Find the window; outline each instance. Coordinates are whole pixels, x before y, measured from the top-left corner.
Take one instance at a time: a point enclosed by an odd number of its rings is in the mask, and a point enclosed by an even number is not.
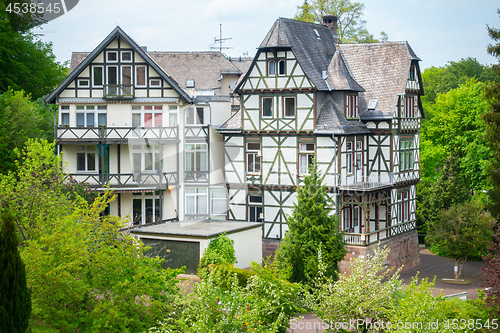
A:
[[[70,123],[69,117],[70,119],[69,112],[69,106],[60,106],[60,118],[59,123],[61,127],[69,127]]]
[[[282,76],[286,75],[286,64],[285,60],[279,60],[278,63],[278,75]]]
[[[107,62],[117,62],[118,60],[118,52],[116,51],[107,51],[106,54],[106,58]]]
[[[415,96],[405,96],[404,101],[404,117],[408,118],[412,118],[415,117],[415,106],[417,103],[417,97]]]
[[[409,79],[412,80],[416,80],[416,67],[413,65],[411,65],[409,73]]]
[[[162,118],[163,116],[162,111],[163,107],[161,106],[132,106],[132,128],[151,127],[162,127]]]
[[[142,225],[147,223],[151,223],[159,221],[160,217],[160,201],[159,196],[155,193],[133,193],[133,225]]]
[[[104,80],[103,79],[103,66],[93,66],[92,69],[92,77],[93,87],[102,87],[103,85]]]
[[[272,117],[273,115],[273,98],[271,97],[263,97],[262,100],[262,117]]]
[[[314,143],[299,143],[299,175],[305,175],[309,174],[309,166],[313,165],[315,147]]]
[[[400,171],[414,170],[413,169],[413,155],[414,151],[413,146],[413,139],[411,138],[402,138],[400,141]]]
[[[187,187],[185,197],[186,195],[185,206],[185,214],[193,217],[197,216],[202,218],[208,215],[208,198],[207,193],[208,189],[206,187],[200,188],[195,188]]]
[[[284,100],[284,117],[295,117],[295,97],[285,97]]]
[[[268,76],[274,76],[276,73],[276,62],[274,60],[270,60],[269,62],[268,60]]]
[[[78,87],[82,88],[86,88],[90,87],[90,83],[88,79],[78,79]]]
[[[358,96],[356,95],[345,95],[345,114],[346,118],[357,118],[358,116]]]
[[[135,81],[136,86],[141,87],[145,87],[146,85],[146,77],[147,75],[146,70],[146,66],[141,66],[143,65],[139,66],[136,66],[135,70],[136,72],[136,83]]]
[[[106,67],[107,71],[107,84],[110,85],[114,85],[118,84],[118,67],[116,66],[108,66]]]
[[[357,138],[351,138],[347,139],[346,144],[346,170],[348,175],[356,172],[356,175],[362,178],[363,158],[363,140],[362,136]],[[361,181],[361,179],[358,180]]]
[[[225,188],[212,188],[211,190],[210,188],[211,198],[211,215],[214,216],[222,216],[224,219],[227,213],[227,192]]]
[[[124,84],[128,85],[132,84],[132,67],[130,66],[121,66],[121,83]]]
[[[161,80],[157,79],[151,79],[149,82],[150,87],[161,87]]]
[[[187,109],[186,114],[186,125],[199,125],[204,124],[204,108],[202,107],[197,107],[195,108],[191,108]]]
[[[253,195],[249,195],[248,198],[248,221],[251,222],[262,222],[264,218],[263,213],[263,209],[262,205],[263,201],[262,196]]]
[[[98,163],[97,146],[91,146],[77,145],[77,171],[82,172],[98,172]]]
[[[189,88],[194,88],[195,86],[195,81],[192,79],[187,79],[186,83],[186,87]]]
[[[351,233],[360,233],[360,228],[362,215],[362,211],[360,206],[346,206],[342,211],[342,221],[343,231]]]
[[[95,126],[104,127],[107,125],[107,106],[76,106],[76,126],[79,127],[97,127]]]
[[[132,62],[132,52],[130,51],[122,51],[121,54],[121,61],[124,62]]]
[[[193,143],[185,145],[185,155],[186,159],[185,164],[185,179],[188,181],[208,181],[208,164],[207,143]]]
[[[398,192],[398,222],[404,222],[409,220],[410,218],[410,208],[409,191],[402,191]]]
[[[169,106],[169,127],[174,127],[178,126],[178,107],[176,106]]]
[[[261,146],[260,142],[247,142],[246,145],[246,157],[247,173],[250,174],[260,174],[261,170]]]
[[[134,173],[140,173],[146,171],[154,171],[161,170],[161,164],[159,150],[159,145],[154,145],[147,144],[145,145],[132,145],[132,167]]]
[[[346,159],[346,168],[347,174],[352,174],[353,172],[353,161],[354,141],[352,140],[348,140],[346,143],[346,152],[347,150]]]

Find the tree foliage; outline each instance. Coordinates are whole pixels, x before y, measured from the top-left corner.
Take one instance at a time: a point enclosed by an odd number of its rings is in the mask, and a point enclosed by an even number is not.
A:
[[[456,62],[451,61],[442,67],[437,67],[433,66],[425,69],[422,73],[422,81],[425,93],[422,97],[422,101],[428,117],[433,117],[432,110],[428,111],[426,108],[434,103],[439,94],[444,94],[453,89],[457,88],[471,79],[476,79],[478,82],[487,83],[491,81],[499,81],[492,68],[486,65],[481,64],[475,58],[469,57]]]
[[[4,213],[3,216],[3,224],[0,224],[0,321],[1,325],[0,332],[4,333],[24,333],[28,327],[29,320],[31,313],[31,297],[27,286],[25,266],[21,259],[18,249],[18,241],[14,223],[9,215]]]
[[[326,15],[335,15],[338,19],[338,35],[342,42],[351,43],[361,43],[387,41],[388,36],[382,31],[380,40],[375,39],[373,35],[368,32],[365,26],[367,22],[362,19],[364,8],[364,4],[359,2],[352,2],[349,0],[310,0],[310,3],[306,0],[303,5],[298,7],[298,11],[294,19],[307,22],[322,24],[322,18]]]
[[[233,265],[237,262],[235,254],[234,245],[234,240],[230,239],[225,233],[218,236],[210,241],[208,247],[204,251],[201,259],[199,265],[201,267],[205,267],[211,264],[229,264]]]
[[[493,154],[489,171],[489,178],[492,188],[489,192],[490,198],[490,203],[489,208],[493,216],[498,220],[500,219],[500,29],[496,29],[492,27],[488,27],[488,32],[490,36],[496,43],[488,46],[488,52],[499,60],[499,63],[492,66],[493,70],[496,75],[497,80],[489,84],[486,88],[486,98],[490,105],[490,111],[484,115],[486,126],[486,138]],[[500,10],[497,12],[500,14]]]
[[[342,235],[339,231],[339,224],[338,217],[332,214],[333,209],[331,200],[327,194],[325,186],[321,184],[321,176],[315,163],[310,169],[310,175],[304,177],[304,185],[297,187],[297,201],[287,222],[289,229],[285,235],[276,254],[276,260],[280,268],[291,267],[291,281],[310,283],[314,280],[318,272],[318,249],[321,248],[324,261],[327,265],[325,272],[326,277],[336,277],[338,273],[338,264],[344,257],[346,253]]]
[[[449,209],[441,211],[438,219],[434,220],[429,226],[427,240],[430,244],[438,246],[449,254],[455,261],[455,281],[460,277],[463,262],[469,257],[474,255],[477,256],[482,254],[486,250],[488,242],[491,238],[494,223],[490,213],[484,213],[481,208],[476,207],[473,203],[465,203],[458,205],[453,205]]]
[[[64,78],[67,74],[67,68],[57,62],[50,43],[44,43],[39,40],[37,36],[29,32],[31,28],[41,23],[39,18],[28,13],[23,15],[20,15],[6,11],[6,6],[10,3],[31,3],[27,0],[17,1],[5,0],[0,3],[0,93],[7,91],[9,87],[15,90],[24,90],[36,100],[46,94],[50,93]]]
[[[49,141],[53,141],[53,124],[54,114],[52,110],[40,103],[31,101],[29,97],[22,91],[14,91],[10,89],[0,95],[0,155],[2,158],[0,161],[0,173],[5,174],[16,169],[15,162],[17,156],[14,148],[23,149],[28,139],[44,139]]]

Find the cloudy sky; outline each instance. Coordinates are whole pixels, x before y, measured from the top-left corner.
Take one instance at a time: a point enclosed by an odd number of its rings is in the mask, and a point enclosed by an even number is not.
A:
[[[58,60],[62,62],[69,60],[72,52],[91,51],[118,25],[140,45],[147,46],[149,51],[205,51],[214,46],[214,38],[219,37],[219,24],[222,23],[223,38],[232,38],[223,45],[233,48],[223,50],[227,55],[237,57],[246,54],[253,56],[258,46],[278,17],[292,18],[304,0],[130,0],[80,0],[77,6],[66,14],[42,26],[33,32],[43,34],[42,41],[53,42],[53,48]],[[473,57],[483,64],[494,63],[498,61],[486,53],[486,47],[491,41],[486,30],[486,24],[500,29],[500,18],[496,11],[500,6],[497,0],[365,0],[364,17],[368,31],[378,37],[381,31],[387,32],[390,41],[408,41],[416,53],[422,60],[421,67],[442,66],[449,61],[458,61],[462,58]]]

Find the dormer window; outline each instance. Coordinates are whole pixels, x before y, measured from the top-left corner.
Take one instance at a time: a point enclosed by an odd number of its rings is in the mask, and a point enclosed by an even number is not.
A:
[[[276,73],[276,62],[274,60],[270,60],[268,63],[268,75],[270,76],[274,76]]]
[[[188,88],[195,88],[195,81],[192,79],[187,79],[186,86]]]
[[[281,76],[286,74],[286,65],[285,60],[279,60],[278,63],[278,75],[280,75]]]
[[[350,94],[346,94],[345,97],[345,114],[346,118],[358,118],[358,97],[356,93],[356,95]]]
[[[273,76],[277,74],[280,76],[282,76],[286,75],[286,63],[284,59],[279,59],[281,60],[272,60],[268,61],[268,76]]]

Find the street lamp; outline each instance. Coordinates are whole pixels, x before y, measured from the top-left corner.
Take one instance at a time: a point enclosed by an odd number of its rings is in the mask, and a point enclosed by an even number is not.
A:
[[[482,190],[482,192],[487,194],[487,211],[488,209],[488,197],[489,191],[485,190]]]

